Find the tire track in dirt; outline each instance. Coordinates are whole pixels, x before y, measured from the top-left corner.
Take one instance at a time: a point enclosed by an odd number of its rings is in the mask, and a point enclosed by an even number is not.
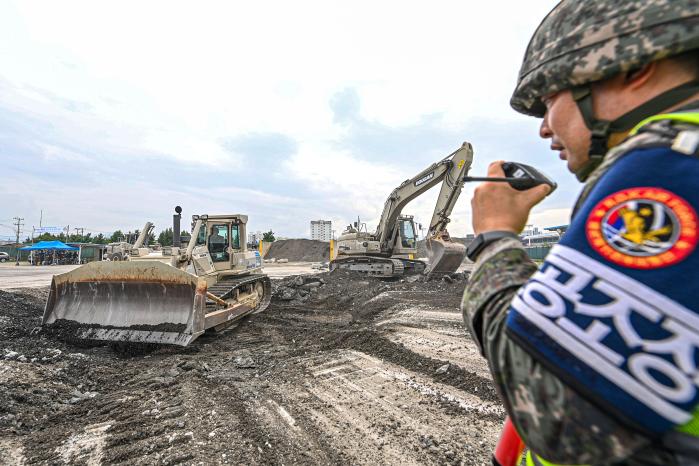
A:
[[[490,379],[467,364],[473,353],[463,353],[457,339],[465,336],[457,309],[463,284],[387,282],[353,278],[342,274],[322,274],[327,283],[308,292],[302,302],[274,301],[267,311],[243,322],[235,329],[201,337],[191,348],[134,348],[116,354],[107,346],[75,347],[41,332],[32,332],[42,312],[45,290],[0,294],[0,320],[10,329],[0,347],[0,388],[10,395],[0,402],[0,453],[22,458],[28,463],[71,464],[426,464],[486,464],[504,414]],[[6,349],[25,356],[23,361],[3,359]],[[276,283],[284,287],[292,279]]]

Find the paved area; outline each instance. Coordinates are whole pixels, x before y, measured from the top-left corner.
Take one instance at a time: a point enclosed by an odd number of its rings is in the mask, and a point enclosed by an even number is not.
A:
[[[0,289],[9,289],[26,288],[41,287],[50,285],[53,275],[67,272],[79,267],[76,265],[38,266],[31,266],[25,263],[18,266],[14,264],[5,263],[0,265]]]
[[[272,278],[281,278],[293,275],[303,275],[321,272],[317,270],[312,269],[312,262],[290,262],[281,264],[275,263],[267,263],[263,264],[263,271]]]
[[[41,287],[50,285],[53,275],[67,272],[73,270],[79,266],[75,265],[39,266],[31,266],[25,263],[15,267],[14,263],[0,264],[0,289],[11,289]],[[301,275],[315,273],[319,271],[311,269],[311,263],[307,262],[292,262],[294,263],[274,264],[264,264],[263,270],[272,278],[280,278],[292,275]]]

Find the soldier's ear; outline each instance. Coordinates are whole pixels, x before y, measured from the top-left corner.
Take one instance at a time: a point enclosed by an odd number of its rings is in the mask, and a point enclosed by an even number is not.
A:
[[[652,62],[624,73],[624,84],[630,86],[634,89],[636,89],[642,86],[656,74],[658,66],[656,62]]]

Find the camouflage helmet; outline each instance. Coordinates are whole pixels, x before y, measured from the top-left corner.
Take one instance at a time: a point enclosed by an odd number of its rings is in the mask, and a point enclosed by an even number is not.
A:
[[[543,118],[545,110],[541,97],[560,91],[591,83],[641,66],[652,61],[699,48],[699,0],[562,0],[544,19],[534,34],[526,50],[517,85],[510,102],[512,107],[519,112]]]

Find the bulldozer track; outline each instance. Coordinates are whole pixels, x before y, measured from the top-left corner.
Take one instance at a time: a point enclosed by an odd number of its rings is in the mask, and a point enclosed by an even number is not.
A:
[[[226,300],[231,298],[236,290],[244,286],[261,282],[263,283],[264,290],[262,299],[251,312],[253,314],[264,311],[270,305],[272,291],[271,286],[271,281],[267,275],[261,274],[253,274],[241,277],[235,277],[224,279],[209,287],[208,291],[222,300]],[[216,309],[217,305],[213,300],[207,300],[206,305],[207,311]]]

